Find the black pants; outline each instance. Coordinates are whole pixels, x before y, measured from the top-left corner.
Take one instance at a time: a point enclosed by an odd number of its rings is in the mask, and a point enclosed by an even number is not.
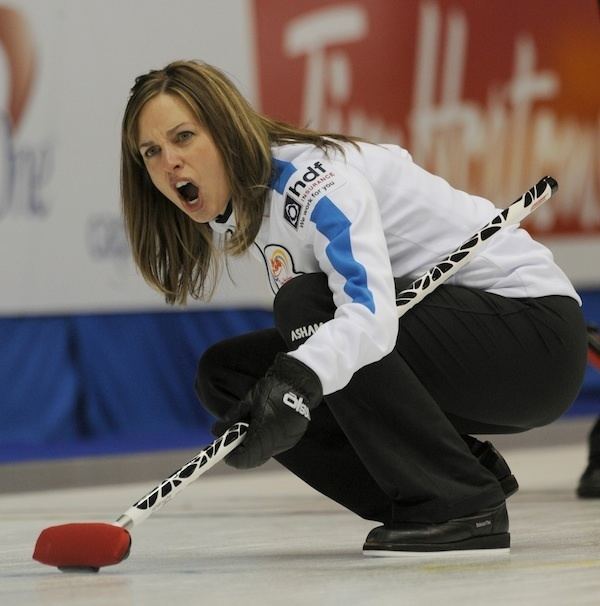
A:
[[[474,458],[460,434],[519,432],[549,423],[561,415],[574,401],[582,381],[586,360],[586,333],[582,313],[577,303],[568,297],[552,296],[533,299],[512,299],[462,287],[443,285],[400,319],[396,348],[388,356],[357,371],[347,386],[329,395],[313,412],[307,433],[295,447],[275,457],[278,461],[318,491],[363,517],[389,524],[400,521],[441,522],[500,503],[505,499],[496,478]],[[218,343],[206,351],[199,364],[196,388],[203,405],[218,418],[237,402],[267,370],[277,352],[295,350],[303,341],[290,339],[293,329],[332,319],[335,309],[324,274],[309,274],[294,278],[277,293],[274,305],[275,329],[262,330]]]

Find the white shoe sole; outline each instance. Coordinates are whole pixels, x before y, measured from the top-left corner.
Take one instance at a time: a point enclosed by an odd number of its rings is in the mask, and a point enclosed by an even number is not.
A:
[[[461,550],[421,551],[369,550],[363,550],[363,555],[369,557],[407,557],[411,558],[418,557],[436,558],[445,557],[476,556],[482,556],[486,557],[495,556],[503,556],[510,555],[510,547],[506,548]]]

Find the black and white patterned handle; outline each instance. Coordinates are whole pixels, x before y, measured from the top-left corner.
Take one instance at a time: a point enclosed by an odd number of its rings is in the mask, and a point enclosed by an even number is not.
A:
[[[234,425],[175,472],[135,503],[117,519],[116,524],[126,528],[130,527],[141,522],[163,506],[179,492],[220,461],[243,441],[249,424],[241,422]]]
[[[553,177],[546,176],[488,223],[484,227],[424,274],[412,282],[409,286],[396,295],[396,303],[399,317],[403,315],[454,274],[471,260],[479,248],[493,235],[507,226],[517,224],[530,214],[557,191],[558,183]]]
[[[409,287],[397,295],[398,316],[401,316],[471,260],[477,250],[493,235],[507,226],[518,223],[549,198],[558,188],[557,182],[551,177],[546,176],[519,199],[501,212],[496,217],[439,263],[412,283]],[[179,469],[135,503],[116,520],[115,524],[127,528],[140,523],[164,505],[178,493],[221,460],[242,442],[248,429],[248,424],[240,422],[234,425]]]

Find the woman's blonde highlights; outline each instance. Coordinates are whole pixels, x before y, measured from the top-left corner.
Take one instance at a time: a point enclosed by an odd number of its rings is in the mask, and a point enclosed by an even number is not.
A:
[[[188,296],[208,300],[214,290],[223,256],[227,254],[240,255],[254,242],[262,221],[272,173],[271,146],[289,143],[311,143],[326,150],[332,147],[342,149],[338,141],[355,141],[342,135],[316,132],[272,120],[256,112],[227,76],[213,66],[197,61],[176,61],[159,70],[153,70],[137,78],[127,103],[122,125],[121,164],[121,199],[125,228],[135,262],[145,280],[164,295],[168,303],[185,303]],[[160,94],[173,95],[184,101],[202,125],[209,131],[222,158],[228,178],[232,205],[236,220],[236,229],[220,246],[215,245],[210,225],[196,223],[161,194],[151,181],[138,148],[138,123],[141,110],[149,100]]]

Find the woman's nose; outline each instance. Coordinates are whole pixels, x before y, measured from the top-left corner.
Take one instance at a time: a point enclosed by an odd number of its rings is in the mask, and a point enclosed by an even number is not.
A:
[[[182,167],[183,163],[180,155],[177,150],[171,146],[167,146],[164,148],[163,159],[164,163],[167,170],[173,170]]]

